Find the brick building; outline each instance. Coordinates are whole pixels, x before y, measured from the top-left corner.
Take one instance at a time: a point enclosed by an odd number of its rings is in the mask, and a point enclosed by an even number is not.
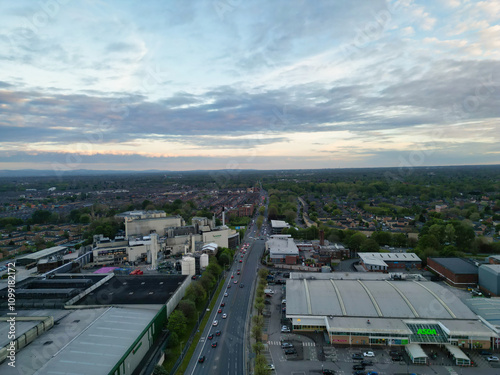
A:
[[[478,267],[470,261],[460,258],[452,257],[450,258],[427,258],[427,267],[441,276],[454,286],[460,286],[464,287],[478,283]]]

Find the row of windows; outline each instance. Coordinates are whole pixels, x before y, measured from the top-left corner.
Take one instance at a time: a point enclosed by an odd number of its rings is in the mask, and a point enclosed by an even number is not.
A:
[[[306,325],[294,325],[294,329],[298,329],[298,330],[302,329],[303,330],[323,330],[324,328],[324,326],[320,326]]]

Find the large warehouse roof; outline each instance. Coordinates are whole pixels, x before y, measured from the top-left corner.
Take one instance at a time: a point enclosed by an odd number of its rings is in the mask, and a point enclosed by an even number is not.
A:
[[[313,315],[355,317],[408,318],[435,319],[477,319],[476,315],[453,294],[438,284],[432,282],[373,280],[308,280],[288,279],[287,284],[287,315]]]
[[[449,270],[455,274],[478,274],[478,267],[471,263],[461,258],[434,258],[433,256],[432,260],[437,263]]]
[[[414,253],[380,253],[358,252],[358,256],[362,259],[372,259],[385,261],[396,262],[419,262],[422,260]]]

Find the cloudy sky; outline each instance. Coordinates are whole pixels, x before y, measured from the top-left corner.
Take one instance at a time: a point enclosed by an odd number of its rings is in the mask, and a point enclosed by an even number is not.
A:
[[[48,169],[179,170],[240,168],[273,169],[485,164],[500,164],[500,0],[388,0],[208,0],[186,1],[17,0],[0,2],[0,169]]]

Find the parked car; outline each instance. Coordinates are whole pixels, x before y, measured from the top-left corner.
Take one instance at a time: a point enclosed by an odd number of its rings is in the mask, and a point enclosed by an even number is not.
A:
[[[492,352],[485,350],[481,350],[479,353],[480,355],[485,356],[492,356],[493,354]]]
[[[363,360],[363,357],[361,353],[355,353],[352,355],[352,359],[355,360]]]
[[[375,356],[374,352],[370,351],[366,351],[368,352],[364,352],[363,355],[365,357],[373,357]]]
[[[328,369],[323,369],[322,374],[325,375],[335,375],[335,371]]]
[[[485,359],[489,362],[498,362],[499,360],[497,356],[490,356]]]
[[[363,360],[361,363],[362,365],[367,366],[371,366],[373,365],[373,361],[369,360]]]
[[[366,373],[368,374],[366,375],[378,375],[378,372],[374,371],[370,371]]]
[[[361,364],[354,364],[352,368],[354,369],[352,370],[364,370],[365,368],[365,366]]]
[[[366,375],[366,372],[362,370],[357,370],[353,372],[353,375]]]
[[[292,332],[289,330],[291,329],[286,326],[282,326],[281,331],[283,333],[287,333]]]

